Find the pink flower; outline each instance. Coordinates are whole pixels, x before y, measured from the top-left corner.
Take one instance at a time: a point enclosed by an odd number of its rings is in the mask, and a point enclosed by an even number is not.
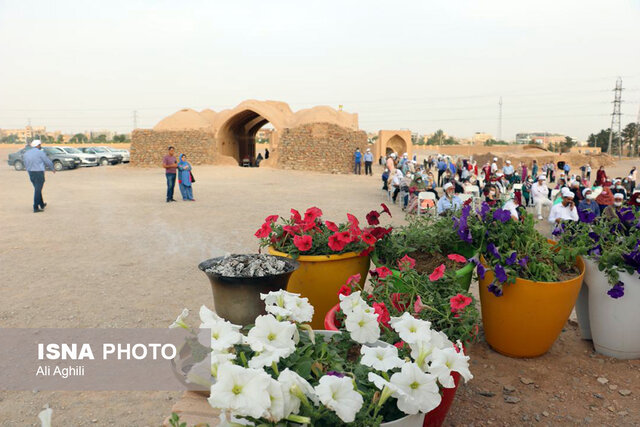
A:
[[[392,293],[391,296],[391,302],[392,306],[398,311],[401,312],[405,312],[408,307],[410,302],[408,299],[408,294],[404,293]]]
[[[368,247],[359,253],[359,256],[368,256],[375,248],[374,246],[370,246]]]
[[[265,220],[266,223],[272,223],[277,221],[279,217],[278,215],[269,215]]]
[[[300,226],[296,225],[290,226],[292,225],[285,225],[287,226],[283,226],[283,231],[292,235],[299,233],[301,229],[300,230]]]
[[[413,269],[415,266],[415,260],[407,255],[403,256],[398,262],[398,268],[402,271],[408,270],[409,269]]]
[[[338,295],[342,295],[347,296],[351,294],[352,290],[349,286],[345,285],[342,285],[338,292]]]
[[[358,227],[359,225],[359,220],[353,215],[349,213],[347,213],[347,217],[349,222],[352,226],[353,227]]]
[[[442,264],[434,270],[429,277],[430,280],[434,282],[438,280],[443,276],[446,269],[446,265]]]
[[[405,343],[404,341],[400,341],[396,343],[395,342],[394,346],[399,349],[405,348],[404,347]]]
[[[390,316],[389,312],[384,303],[373,303],[374,312],[379,315],[378,316],[378,322],[388,328],[389,326]]]
[[[298,250],[302,252],[307,251],[312,248],[312,237],[308,235],[300,236],[296,235],[293,240],[294,244]]]
[[[342,251],[347,244],[351,242],[351,238],[348,232],[340,232],[334,234],[329,237],[328,241],[328,245],[332,250],[337,252]]]
[[[369,225],[373,226],[379,224],[379,218],[380,214],[376,211],[370,211],[366,216],[367,221]]]
[[[295,209],[291,209],[291,219],[294,220],[295,224],[298,224],[302,222],[302,218],[300,213],[296,210]]]
[[[361,280],[361,275],[358,273],[356,273],[348,278],[346,284],[346,285],[353,286],[359,286],[359,284]]]
[[[322,216],[322,212],[319,208],[315,207],[310,207],[312,208],[307,209],[305,213],[304,220],[306,222],[315,222],[316,219]]]
[[[450,302],[451,312],[454,313],[460,310],[464,310],[472,301],[472,298],[470,297],[465,296],[459,293],[455,296],[450,298]]]
[[[423,309],[427,307],[427,306],[422,303],[421,299],[422,298],[418,295],[414,304],[414,310],[415,314],[419,314]]]
[[[384,266],[375,269],[373,272],[379,279],[383,279],[388,276],[393,274],[391,270],[388,268]]]
[[[268,237],[272,230],[270,223],[266,222],[261,226],[261,227],[254,235],[259,238],[264,238]]]
[[[338,226],[333,222],[327,220],[325,223],[326,227],[331,231],[336,232],[340,231],[339,230]]]
[[[308,221],[310,222],[304,221],[301,224],[302,230],[306,232],[307,231],[309,231],[315,228],[317,224],[313,221]]]
[[[461,263],[467,263],[467,259],[464,257],[460,255],[456,254],[451,254],[447,257],[451,260]]]

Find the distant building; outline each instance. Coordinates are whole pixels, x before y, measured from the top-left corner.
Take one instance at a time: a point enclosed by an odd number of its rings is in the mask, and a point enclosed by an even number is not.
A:
[[[106,130],[98,130],[96,131],[90,131],[85,133],[89,140],[93,140],[97,139],[102,136],[104,136],[107,142],[108,141],[112,141],[115,134],[117,133],[112,131]]]
[[[530,132],[526,133],[516,133],[516,143],[521,144],[529,144],[534,143],[545,147],[549,146],[549,144],[565,142],[565,135],[555,133],[541,132]]]
[[[61,131],[47,132],[45,126],[25,126],[24,128],[16,129],[0,129],[0,137],[7,137],[11,135],[16,135],[19,141],[24,142],[31,141],[37,136],[41,137],[45,136],[52,137],[55,141],[61,133]]]
[[[273,132],[273,129],[269,128],[263,128],[259,130],[258,130],[256,134],[255,139],[256,143],[270,143]]]
[[[494,138],[491,134],[482,132],[476,132],[472,137],[471,139],[472,145],[480,145],[484,144],[484,143],[489,140]]]
[[[594,155],[601,154],[601,147],[576,146],[570,148],[569,152],[572,153],[585,154],[590,155]]]

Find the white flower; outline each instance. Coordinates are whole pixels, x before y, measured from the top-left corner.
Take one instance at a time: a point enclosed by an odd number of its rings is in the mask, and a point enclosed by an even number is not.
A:
[[[242,342],[243,336],[240,332],[242,326],[233,324],[230,322],[220,317],[203,305],[199,312],[202,323],[200,324],[200,328],[205,329],[210,329],[211,335],[211,341],[210,346],[214,352],[225,352],[231,347]]]
[[[184,308],[180,315],[176,318],[176,320],[168,327],[171,329],[181,327],[185,329],[189,329],[188,325],[184,322],[184,319],[188,316],[189,312],[188,308]]]
[[[278,363],[280,359],[288,356],[293,352],[288,349],[284,348],[272,348],[270,349],[266,349],[255,354],[252,358],[248,363],[250,368],[259,369],[270,366],[274,363]]]
[[[400,368],[404,363],[398,356],[397,347],[393,346],[369,347],[364,344],[361,348],[361,353],[363,356],[360,362],[362,364],[373,368],[380,371],[387,371],[394,368]]]
[[[247,342],[254,351],[258,351],[277,349],[287,349],[290,355],[295,349],[294,335],[296,328],[295,324],[287,321],[279,321],[272,315],[268,314],[258,316],[255,321],[255,326],[249,332],[247,336]]]
[[[282,385],[285,403],[285,414],[296,414],[300,411],[301,398],[305,398],[309,397],[315,404],[319,403],[314,389],[308,382],[295,372],[292,371],[287,368],[281,372],[278,378],[278,382]]]
[[[380,329],[377,319],[378,315],[374,313],[368,313],[360,307],[346,315],[345,323],[345,327],[350,333],[353,340],[361,344],[370,343],[374,343],[380,338]]]
[[[48,404],[47,407],[38,414],[38,417],[41,422],[41,427],[51,427],[52,409],[48,407]]]
[[[431,330],[431,333],[429,339],[416,341],[410,345],[411,351],[411,356],[421,369],[428,372],[428,363],[432,361],[433,350],[436,349],[453,348],[453,344],[444,333]]]
[[[399,317],[391,317],[390,324],[399,335],[402,340],[409,344],[423,340],[429,340],[431,333],[431,323],[414,317],[409,312],[405,312]]]
[[[209,388],[212,383],[212,366],[211,359],[208,357],[193,365],[190,369],[186,376],[186,380],[188,383],[200,385]]]
[[[353,380],[349,377],[340,378],[335,376],[326,375],[320,378],[319,383],[315,390],[321,402],[328,408],[334,411],[343,422],[349,423],[354,421],[357,413],[361,408],[363,404],[363,398],[354,388]]]
[[[458,353],[454,348],[444,348],[446,349],[434,348],[432,355],[432,362],[429,369],[429,372],[436,376],[441,385],[446,388],[452,388],[456,386],[453,378],[451,372],[458,372],[467,382],[474,377],[470,372],[468,363],[469,357],[464,355],[462,352]]]
[[[361,298],[361,291],[356,291],[347,296],[339,294],[340,303],[340,307],[343,312],[347,315],[351,314],[355,310],[359,308],[366,309],[368,306],[366,302]]]
[[[267,294],[261,294],[261,299],[265,300],[266,311],[271,314],[287,319],[293,322],[302,323],[311,321],[314,313],[314,308],[309,303],[307,298],[300,297],[300,294],[292,293],[282,290],[276,292],[272,291]]]
[[[271,402],[267,390],[271,378],[264,371],[244,368],[237,365],[231,364],[218,372],[217,382],[211,388],[211,392],[208,402],[214,408],[229,410],[236,415],[260,418],[270,406]]]
[[[399,387],[393,384],[382,377],[372,372],[368,372],[368,380],[374,384],[379,390],[384,390],[385,387],[389,389],[396,398],[405,394]]]
[[[273,422],[277,422],[289,415],[290,414],[285,412],[285,398],[282,384],[271,377],[267,390],[270,400],[270,405],[265,416],[268,419]]]
[[[220,321],[225,321],[225,320],[209,309],[206,306],[202,305],[199,311],[199,316],[201,320],[200,328],[205,328],[204,324],[209,324],[216,323]]]
[[[236,356],[235,354],[226,352],[210,352],[211,370],[211,375],[217,378],[219,370],[228,364],[232,364],[232,360],[234,360]]]
[[[397,399],[398,408],[405,413],[411,415],[420,412],[426,413],[437,407],[441,401],[441,397],[435,376],[424,373],[415,363],[407,363],[402,367],[401,371],[392,375],[389,381],[404,393],[393,394]]]

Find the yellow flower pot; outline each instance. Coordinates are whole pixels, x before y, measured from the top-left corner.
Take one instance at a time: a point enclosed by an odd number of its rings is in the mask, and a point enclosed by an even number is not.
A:
[[[503,296],[497,297],[487,289],[494,279],[494,272],[487,267],[484,279],[479,280],[483,327],[487,343],[496,351],[509,357],[534,357],[542,355],[550,349],[562,330],[575,304],[584,277],[585,265],[581,257],[578,257],[576,263],[580,271],[579,275],[569,280],[560,282],[535,282],[519,278],[514,283],[503,286]],[[481,260],[486,267],[485,261]]]
[[[361,274],[360,286],[364,286],[370,265],[369,256],[360,256],[356,252],[334,255],[300,256],[296,260],[301,266],[291,275],[287,287],[287,292],[298,293],[307,298],[315,310],[311,326],[315,329],[324,329],[324,315],[335,305],[339,302],[338,293],[341,286],[345,284],[349,277],[356,274]],[[269,254],[292,258],[286,254],[269,247]]]

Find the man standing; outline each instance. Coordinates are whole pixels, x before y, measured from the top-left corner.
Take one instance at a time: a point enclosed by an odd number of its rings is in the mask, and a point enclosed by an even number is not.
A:
[[[539,221],[542,219],[542,206],[552,206],[552,201],[548,198],[549,192],[546,182],[546,177],[543,175],[539,175],[536,183],[532,185],[531,190],[531,194],[536,210]]]
[[[510,160],[506,160],[506,163],[504,167],[503,165],[503,173],[508,181],[511,182],[514,173],[514,169],[512,165]]]
[[[361,174],[361,170],[362,154],[359,149],[360,148],[356,148],[354,155],[354,174]]]
[[[26,150],[23,156],[23,160],[31,182],[34,187],[34,196],[33,213],[43,212],[47,204],[43,201],[42,190],[45,180],[45,176],[44,172],[46,167],[55,173],[52,162],[42,150],[41,144],[41,140],[35,140],[30,144],[32,148]]]
[[[490,169],[491,174],[495,174],[496,173],[498,169],[497,162],[498,161],[497,157],[494,157],[491,166],[491,171]]]
[[[370,148],[367,148],[365,155],[364,153],[365,171],[365,175],[368,175],[367,174],[372,176],[372,169],[373,155],[371,152]]]
[[[164,156],[163,161],[163,166],[165,170],[167,185],[167,189],[166,202],[172,202],[176,201],[173,197],[175,185],[177,174],[177,160],[175,156],[175,151],[173,145],[168,148],[168,154]]]
[[[447,163],[440,157],[439,157],[437,165],[438,173],[438,186],[442,186],[442,177],[445,172],[447,168]]]

